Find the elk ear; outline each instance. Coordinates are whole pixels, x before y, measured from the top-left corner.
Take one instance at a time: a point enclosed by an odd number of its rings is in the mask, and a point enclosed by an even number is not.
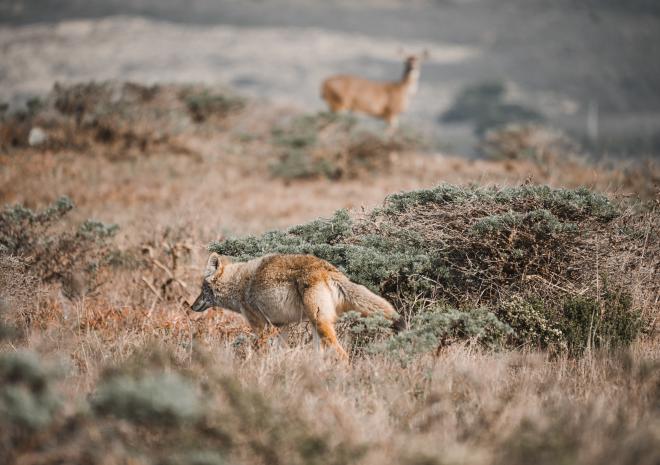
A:
[[[221,264],[221,259],[220,255],[215,252],[212,252],[208,259],[206,268],[204,273],[204,277],[207,278],[215,274]]]

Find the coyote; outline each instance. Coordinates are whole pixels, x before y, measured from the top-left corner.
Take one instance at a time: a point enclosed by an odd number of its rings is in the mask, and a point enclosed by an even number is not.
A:
[[[336,112],[344,110],[361,112],[385,120],[388,125],[388,132],[392,131],[398,126],[398,115],[406,110],[410,99],[417,91],[422,59],[429,58],[426,49],[421,55],[410,55],[406,57],[403,76],[399,81],[385,82],[374,81],[351,75],[338,75],[327,78],[322,84],[321,95],[332,112]]]
[[[271,254],[245,262],[234,262],[227,257],[212,253],[209,257],[202,284],[201,292],[191,307],[193,311],[201,312],[211,307],[220,307],[242,314],[256,331],[261,332],[269,325],[278,326],[307,320],[313,323],[316,337],[321,339],[324,346],[332,346],[343,360],[347,360],[347,354],[337,340],[334,324],[338,316],[349,310],[355,310],[365,316],[380,313],[395,323],[400,317],[389,302],[369,291],[366,287],[352,282],[329,262],[310,255],[293,255]]]

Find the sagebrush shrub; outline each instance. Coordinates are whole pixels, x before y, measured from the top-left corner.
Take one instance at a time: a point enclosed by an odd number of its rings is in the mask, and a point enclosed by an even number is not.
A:
[[[63,284],[65,292],[71,296],[77,295],[83,288],[91,286],[97,269],[106,263],[113,249],[109,241],[116,233],[119,226],[106,224],[93,220],[86,220],[73,231],[61,228],[66,216],[74,208],[73,203],[66,197],[62,197],[50,206],[40,211],[33,211],[20,205],[6,208],[0,212],[0,255],[7,257],[16,257],[23,263],[29,274],[45,282],[57,281]]]
[[[150,373],[139,376],[121,375],[111,377],[103,382],[99,387],[93,399],[93,405],[97,413],[111,415],[144,424],[178,426],[197,419],[202,413],[202,407],[194,388],[191,384],[178,374],[165,372],[163,373]]]
[[[342,315],[337,322],[337,329],[339,333],[348,335],[350,339],[349,341],[348,352],[352,354],[362,354],[369,351],[374,342],[379,342],[386,338],[390,337],[393,333],[390,321],[380,314],[376,314],[364,317],[354,311],[349,311]]]
[[[410,329],[396,335],[379,346],[376,350],[390,352],[403,359],[410,359],[416,355],[437,350],[457,340],[470,340],[484,346],[491,347],[498,347],[503,345],[508,337],[513,331],[509,325],[501,321],[492,313],[485,309],[476,309],[460,311],[440,305],[429,308],[413,317]]]
[[[181,91],[180,98],[184,101],[193,120],[198,123],[202,123],[213,117],[222,118],[233,112],[243,109],[246,103],[244,99],[226,92],[226,93],[215,92],[205,88],[188,88]]]
[[[35,150],[51,149],[60,150],[64,148],[86,154],[101,154],[111,159],[116,160],[138,155],[146,155],[163,150],[184,155],[195,153],[181,142],[178,135],[204,130],[207,126],[224,127],[228,117],[241,110],[245,105],[245,100],[229,91],[201,85],[155,85],[147,86],[131,82],[105,81],[67,85],[56,83],[50,93],[41,101],[35,101],[28,110],[0,116],[3,124],[0,133],[0,149],[12,149],[31,146]],[[30,144],[29,135],[32,127],[39,127],[44,133],[44,141],[35,145]]]
[[[567,348],[567,342],[557,314],[553,313],[550,308],[541,301],[516,295],[500,303],[496,313],[498,317],[512,328],[512,332],[509,336],[512,344],[517,347],[528,346],[543,348],[554,348],[562,350]]]
[[[363,173],[382,172],[388,170],[391,164],[390,154],[421,146],[420,135],[399,131],[394,137],[388,138],[360,129],[356,117],[324,112],[313,115],[306,115],[295,118],[287,124],[273,130],[273,143],[279,150],[279,158],[271,167],[271,171],[274,176],[288,180],[324,177],[335,179],[358,176]]]
[[[56,378],[56,372],[44,366],[35,353],[24,351],[0,353],[0,429],[25,428],[33,430],[45,427],[52,421],[61,404],[60,399],[54,394],[53,385]]]
[[[616,223],[623,212],[605,196],[585,189],[555,189],[545,186],[529,185],[501,188],[462,187],[444,184],[433,188],[389,195],[382,206],[358,218],[351,217],[346,210],[338,210],[332,218],[318,220],[283,231],[271,231],[262,235],[230,239],[210,245],[210,250],[244,260],[270,253],[294,253],[311,254],[329,261],[355,281],[385,296],[405,315],[424,313],[440,301],[459,312],[479,308],[515,330],[506,338],[511,345],[526,344],[563,350],[574,345],[562,321],[572,321],[570,298],[580,296],[601,301],[606,298],[604,287],[596,286],[594,253],[600,254],[597,271],[623,292],[633,284],[634,268],[643,266],[643,261],[631,261],[632,270],[624,275],[616,270],[624,258],[643,250],[642,237],[628,224],[635,219],[629,215],[622,220],[623,227]],[[616,323],[617,331],[608,329],[606,316],[596,330],[601,336],[627,344],[635,338],[643,324],[637,324],[639,312],[630,306],[618,305],[616,321],[630,319],[630,324]]]
[[[587,349],[603,347],[616,347],[626,346],[633,342],[642,329],[644,322],[638,310],[632,308],[632,301],[630,295],[625,292],[616,292],[606,289],[599,299],[582,296],[576,296],[570,297],[563,301],[560,324],[569,349],[573,354],[580,354]]]

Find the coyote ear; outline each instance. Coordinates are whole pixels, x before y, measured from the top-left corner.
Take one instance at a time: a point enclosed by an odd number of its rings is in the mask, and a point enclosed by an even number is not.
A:
[[[209,277],[213,275],[217,270],[220,265],[221,259],[220,255],[215,252],[212,252],[208,259],[206,269],[204,275],[205,277]]]

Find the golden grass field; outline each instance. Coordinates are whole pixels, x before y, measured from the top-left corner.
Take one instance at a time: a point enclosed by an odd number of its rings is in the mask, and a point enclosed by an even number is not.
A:
[[[278,177],[272,167],[283,157],[274,129],[299,116],[298,110],[249,100],[239,108],[217,113],[213,106],[198,125],[188,122],[167,133],[158,121],[116,122],[112,112],[90,125],[72,114],[61,120],[43,111],[19,121],[4,119],[0,157],[0,202],[40,211],[64,195],[76,205],[47,234],[74,231],[87,218],[119,225],[118,233],[97,250],[78,254],[76,237],[56,259],[48,256],[53,243],[25,246],[32,255],[14,256],[3,251],[0,285],[3,315],[0,373],[0,462],[23,464],[380,464],[389,463],[418,464],[657,464],[660,460],[660,346],[657,336],[658,220],[658,167],[651,162],[591,162],[576,151],[559,151],[551,143],[537,142],[533,156],[515,157],[527,140],[513,140],[512,155],[471,160],[409,143],[358,153],[342,135],[322,131],[312,156],[341,166],[332,176],[312,172],[304,179]],[[304,325],[291,334],[289,349],[254,340],[242,317],[217,309],[194,315],[188,308],[198,293],[209,242],[294,226],[347,207],[356,216],[382,204],[388,194],[436,186],[441,183],[510,186],[545,184],[554,187],[587,187],[618,202],[632,202],[645,216],[641,261],[646,271],[643,315],[647,326],[628,348],[590,350],[578,357],[533,347],[488,349],[467,338],[404,361],[381,353],[354,352],[350,366],[338,364],[331,353],[316,353],[309,341],[310,329]],[[115,258],[90,275],[79,260],[113,249]],[[28,130],[36,124],[47,129],[49,141],[34,147],[24,143]],[[163,101],[178,88],[165,87]],[[1,223],[8,235],[12,225]],[[341,337],[351,338],[344,326]]]

